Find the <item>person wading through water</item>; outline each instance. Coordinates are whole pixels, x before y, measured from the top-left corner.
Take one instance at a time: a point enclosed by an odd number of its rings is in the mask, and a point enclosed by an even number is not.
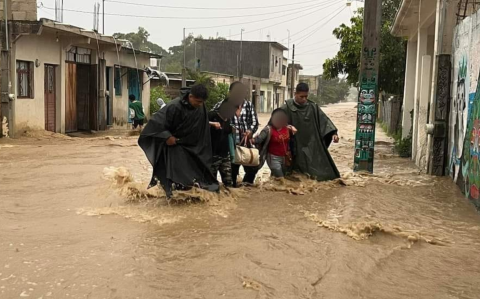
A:
[[[232,124],[235,129],[236,143],[238,146],[244,139],[248,144],[258,129],[258,119],[257,114],[253,105],[251,102],[246,100],[248,91],[245,85],[238,81],[232,83],[230,86],[229,97],[223,101],[220,102],[215,105],[214,109],[218,109],[222,104],[224,102],[229,102],[231,105],[239,107],[231,121]],[[245,174],[242,182],[247,185],[253,185],[255,181],[256,175],[259,169],[258,167],[252,167],[244,166]],[[237,187],[237,179],[241,165],[236,164],[232,164],[232,171],[233,187]]]
[[[196,185],[210,191],[219,191],[218,182],[211,172],[212,148],[210,136],[210,126],[206,109],[204,103],[208,96],[208,91],[204,85],[195,85],[182,96],[168,103],[166,107],[154,114],[144,129],[138,141],[139,145],[144,151],[153,168],[153,173],[149,189],[157,184],[157,179],[165,191],[168,198],[171,198],[173,189],[187,189]]]
[[[294,126],[288,125],[288,116],[284,110],[278,108],[272,112],[271,118],[268,124],[253,141],[260,149],[260,164],[259,168],[261,168],[266,161],[271,171],[271,175],[276,178],[282,178],[286,175],[287,168],[291,166],[292,158],[291,146],[290,145],[291,137],[297,133],[297,130]]]
[[[340,177],[339,172],[328,150],[331,142],[339,143],[338,131],[333,123],[315,102],[308,100],[309,90],[308,84],[301,83],[296,87],[295,98],[288,100],[282,108],[287,113],[289,120],[289,124],[295,127],[299,131],[296,135],[293,149],[294,155],[292,166],[292,170],[309,176],[310,178],[322,181],[333,180]]]
[[[210,128],[211,135],[213,156],[212,169],[212,174],[216,177],[219,171],[220,173],[223,184],[227,187],[233,186],[232,177],[232,163],[230,149],[230,139],[229,135],[232,133],[231,119],[234,115],[237,108],[228,102],[223,102],[217,110],[213,110],[208,113],[211,129]]]

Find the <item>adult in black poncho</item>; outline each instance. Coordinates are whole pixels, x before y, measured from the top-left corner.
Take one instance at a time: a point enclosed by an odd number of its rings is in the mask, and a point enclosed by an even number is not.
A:
[[[338,143],[339,139],[338,135],[338,130],[325,113],[320,108],[316,103],[308,100],[309,90],[308,84],[300,83],[296,88],[295,98],[288,100],[282,108],[286,111],[289,118],[289,124],[294,126],[298,131],[295,137],[292,148],[293,160],[292,170],[301,173],[305,174],[316,180],[323,181],[333,180],[340,177],[339,172],[328,150],[332,141]]]
[[[204,85],[195,85],[185,94],[169,103],[158,112],[154,114],[142,132],[138,142],[153,167],[153,176],[149,187],[155,186],[158,179],[169,198],[174,188],[186,189],[197,185],[210,191],[218,191],[219,186],[217,181],[211,172],[212,146],[211,148],[210,130],[207,111],[204,103],[208,96],[208,91]]]

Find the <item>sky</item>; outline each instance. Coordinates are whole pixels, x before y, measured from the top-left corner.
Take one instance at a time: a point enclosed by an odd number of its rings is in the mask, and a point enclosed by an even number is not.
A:
[[[236,2],[215,0],[105,0],[105,34],[136,32],[139,27],[144,27],[150,34],[149,40],[167,49],[172,46],[180,44],[183,37],[183,28],[194,36],[213,37],[220,36],[229,39],[240,40],[243,28],[243,40],[260,41],[276,41],[291,47],[295,44],[295,61],[301,64],[304,69],[303,74],[317,75],[322,73],[322,65],[325,59],[333,57],[339,49],[339,42],[332,34],[333,29],[344,23],[348,25],[351,17],[358,7],[364,6],[362,2],[353,1],[350,7],[345,0],[245,0]],[[96,0],[64,0],[64,23],[88,29],[93,29],[93,11]],[[39,0],[38,18],[55,19],[55,0]],[[290,59],[293,51],[284,51],[285,58],[290,52]],[[100,16],[100,32],[102,32],[102,16]],[[288,38],[290,30],[290,44]]]

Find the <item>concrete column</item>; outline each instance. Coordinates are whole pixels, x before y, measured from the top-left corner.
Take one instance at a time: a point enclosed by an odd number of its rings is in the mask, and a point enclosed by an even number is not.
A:
[[[418,104],[417,123],[417,129],[416,150],[415,161],[417,165],[422,169],[426,170],[427,154],[427,144],[428,138],[426,130],[426,126],[428,122],[428,110],[430,98],[431,90],[431,69],[432,57],[428,55],[424,55],[421,60],[420,93]]]
[[[416,160],[417,147],[418,141],[417,143],[418,130],[419,130],[418,126],[419,106],[421,90],[422,76],[423,72],[422,65],[422,57],[426,54],[427,50],[428,39],[427,30],[426,28],[419,28],[417,36],[417,47],[416,70],[415,91],[414,106],[414,110],[412,142],[412,159]],[[428,73],[430,73],[430,66],[428,69]]]
[[[406,66],[405,79],[404,94],[403,105],[402,128],[402,138],[408,137],[412,127],[412,123],[411,112],[414,108],[415,98],[416,70],[417,56],[417,41],[408,41],[407,48]]]
[[[60,114],[60,133],[65,135],[66,129],[66,90],[66,51],[69,47],[69,42],[62,41],[59,46],[60,64],[58,67],[60,76],[60,94],[56,97],[59,97],[60,101],[60,109],[56,112]]]

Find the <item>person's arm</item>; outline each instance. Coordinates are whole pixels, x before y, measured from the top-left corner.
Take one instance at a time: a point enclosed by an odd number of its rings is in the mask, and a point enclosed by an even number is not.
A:
[[[259,145],[263,144],[266,140],[270,133],[270,128],[271,127],[267,126],[260,132],[257,137],[253,138],[252,140],[255,145]]]
[[[250,125],[249,123],[249,130],[251,131],[251,135],[255,134],[257,131],[259,126],[257,112],[256,114],[255,108],[251,102],[250,103],[251,123]]]

